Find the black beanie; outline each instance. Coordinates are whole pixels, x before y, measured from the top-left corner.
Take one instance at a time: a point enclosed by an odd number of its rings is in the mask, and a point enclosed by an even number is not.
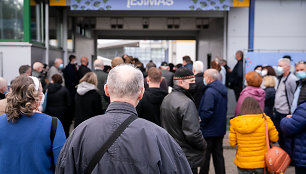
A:
[[[195,77],[192,71],[188,68],[183,67],[178,69],[177,69],[173,78],[175,80],[180,80],[193,78]]]

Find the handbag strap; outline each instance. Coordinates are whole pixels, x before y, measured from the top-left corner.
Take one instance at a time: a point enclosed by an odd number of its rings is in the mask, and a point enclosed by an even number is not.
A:
[[[91,160],[86,168],[84,173],[87,174],[91,174],[91,173],[97,164],[103,156],[105,153],[112,145],[116,140],[124,131],[132,122],[138,118],[137,115],[135,115],[133,114],[124,121],[113,133],[101,147],[96,153]]]

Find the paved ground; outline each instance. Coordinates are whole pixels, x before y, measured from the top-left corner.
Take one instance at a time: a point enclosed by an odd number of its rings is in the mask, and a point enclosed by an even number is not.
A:
[[[227,131],[227,133],[224,139],[224,144],[223,142],[224,150],[224,155],[225,163],[226,173],[229,174],[238,174],[237,167],[234,163],[235,153],[236,153],[236,149],[230,147],[229,143],[228,142],[228,135],[229,131]],[[286,174],[294,174],[295,172],[294,167],[289,167],[285,173]],[[212,162],[212,158],[211,161],[210,170],[209,174],[215,174],[214,169]]]

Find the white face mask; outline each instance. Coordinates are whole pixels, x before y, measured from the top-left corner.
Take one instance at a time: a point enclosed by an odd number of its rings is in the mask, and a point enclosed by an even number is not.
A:
[[[40,102],[40,105],[43,105],[45,99],[45,95],[43,94],[42,93],[42,98]]]
[[[268,72],[267,70],[263,70],[261,73],[262,76],[266,76]]]
[[[261,70],[254,70],[258,73],[261,74]]]

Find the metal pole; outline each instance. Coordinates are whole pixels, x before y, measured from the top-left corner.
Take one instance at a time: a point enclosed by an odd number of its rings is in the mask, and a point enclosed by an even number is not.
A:
[[[228,49],[227,44],[227,36],[228,22],[228,14],[229,13],[225,12],[224,21],[224,41],[223,46],[224,44],[223,49],[223,59],[227,60],[227,47]]]
[[[3,9],[2,5],[3,7],[3,3],[4,2],[0,3],[0,17],[1,21],[0,19],[0,24],[1,30],[0,28],[1,32],[0,38],[6,39],[4,37],[3,19]]]
[[[45,4],[45,45],[46,51],[45,60],[46,64],[49,64],[49,5],[47,4]]]
[[[37,3],[35,9],[36,7],[36,41],[39,42],[41,41],[41,34],[40,30],[41,32],[40,25],[40,5],[38,4]]]
[[[1,64],[0,71],[1,69],[0,73],[0,77],[3,77],[3,54],[4,53],[0,52],[0,66]]]
[[[248,48],[249,52],[252,52],[254,48],[254,25],[255,9],[255,0],[250,0],[249,15],[249,29],[248,38],[249,36],[248,41]]]
[[[62,42],[64,54],[63,58],[64,60],[64,65],[67,65],[68,63],[68,51],[67,47],[68,33],[68,25],[67,16],[67,12],[66,8],[63,12],[63,35]]]

